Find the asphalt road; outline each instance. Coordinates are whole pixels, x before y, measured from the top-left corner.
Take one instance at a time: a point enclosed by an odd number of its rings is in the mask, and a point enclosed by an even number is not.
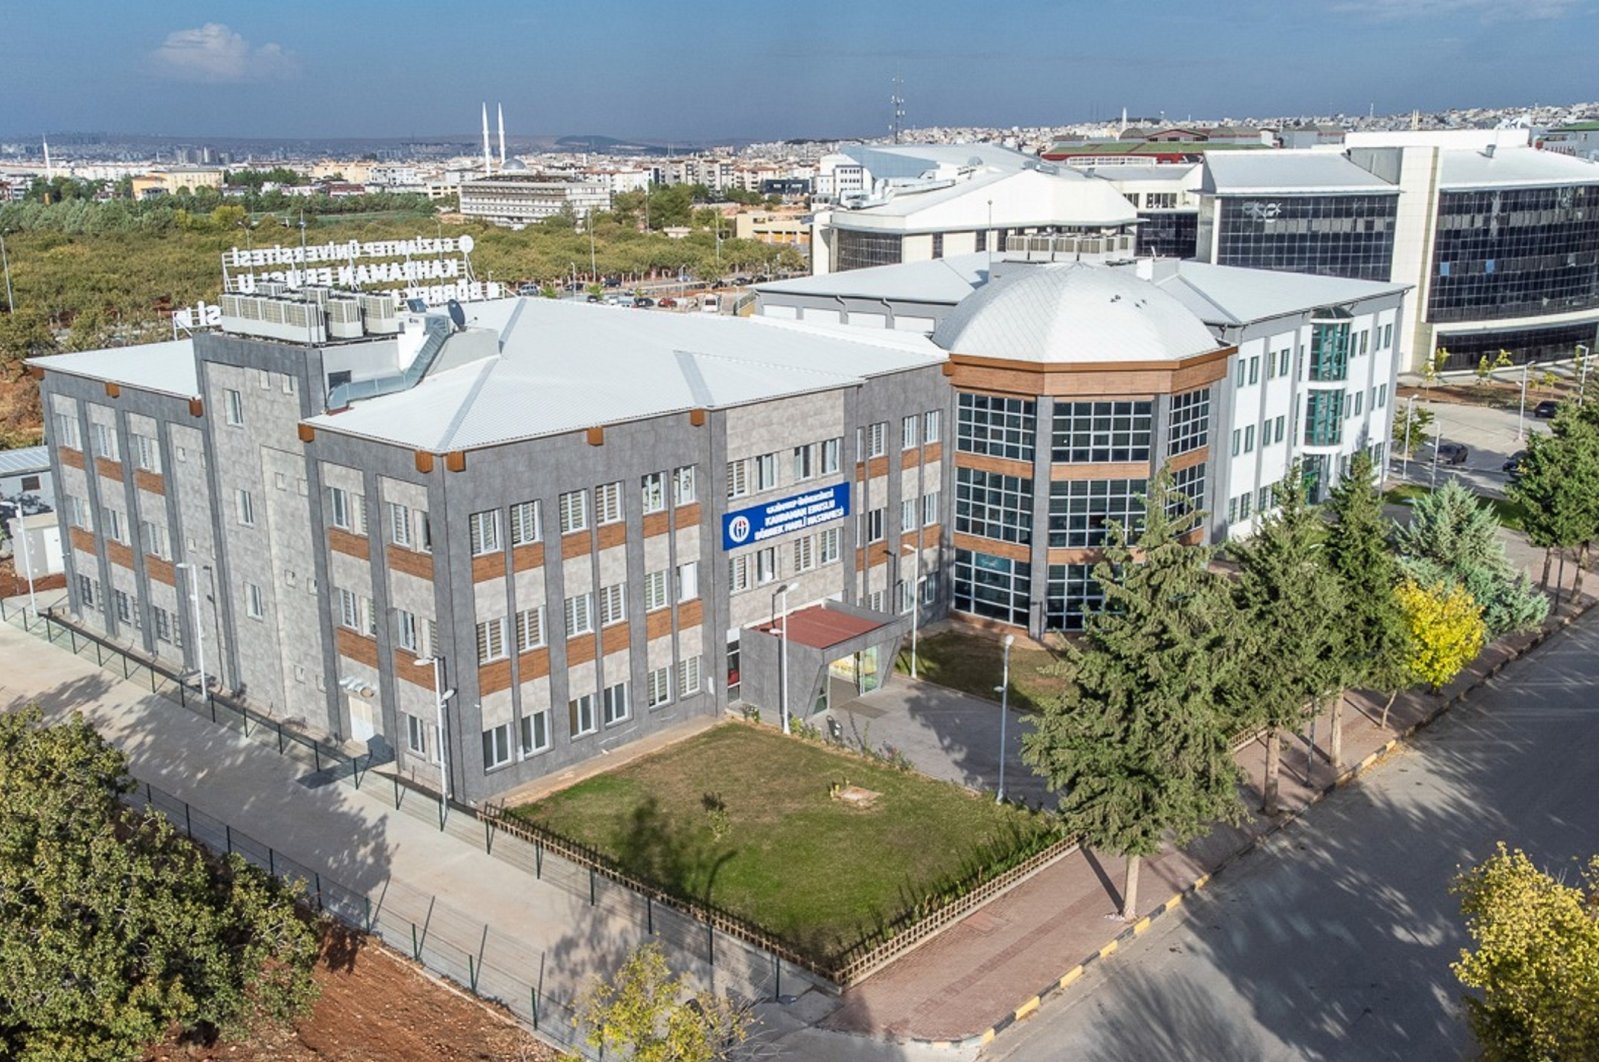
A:
[[[1019,1026],[1002,1034],[982,1057],[1016,1062],[1303,1059],[1457,1059],[1471,1055],[1472,1045],[1457,1002],[1462,991],[1447,968],[1468,940],[1448,885],[1458,866],[1482,859],[1499,839],[1526,849],[1541,866],[1573,871],[1599,844],[1599,615],[1598,610],[1518,663],[1361,782],[1329,797],[1261,850],[1236,863],[1174,917],[1169,916]]]

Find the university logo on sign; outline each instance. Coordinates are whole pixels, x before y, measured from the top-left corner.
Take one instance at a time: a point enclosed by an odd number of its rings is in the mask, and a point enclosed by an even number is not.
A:
[[[736,544],[745,544],[749,539],[752,528],[750,519],[745,515],[741,513],[732,516],[728,522],[727,535],[730,541]]]
[[[728,550],[762,542],[787,533],[843,519],[850,513],[850,484],[843,482],[725,514],[723,518],[723,549]]]

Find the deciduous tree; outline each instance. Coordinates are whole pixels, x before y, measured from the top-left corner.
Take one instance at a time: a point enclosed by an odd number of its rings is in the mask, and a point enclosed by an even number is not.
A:
[[[706,992],[690,994],[683,979],[672,975],[661,946],[652,942],[633,951],[610,981],[595,980],[577,1000],[577,1024],[588,1027],[588,1044],[603,1051],[617,1051],[638,1062],[720,1062],[747,1040],[751,1017],[746,1009],[726,998]]]
[[[1239,665],[1237,616],[1222,577],[1208,569],[1212,550],[1182,541],[1199,526],[1200,517],[1164,470],[1150,482],[1141,529],[1134,533],[1110,523],[1105,558],[1093,572],[1106,597],[1102,608],[1087,615],[1082,643],[1068,646],[1066,665],[1074,680],[1060,700],[1043,705],[1034,729],[1023,738],[1023,758],[1059,796],[1059,810],[1065,829],[1089,847],[1127,857],[1122,915],[1135,917],[1139,860],[1158,851],[1169,835],[1180,841],[1200,835],[1217,819],[1235,820],[1242,812],[1237,786],[1241,776],[1228,741],[1240,723],[1228,700]]]
[[[1406,622],[1409,634],[1406,665],[1412,680],[1427,683],[1435,690],[1442,688],[1476,657],[1486,642],[1487,628],[1482,618],[1480,605],[1463,586],[1448,583],[1427,587],[1407,578],[1394,591]]]

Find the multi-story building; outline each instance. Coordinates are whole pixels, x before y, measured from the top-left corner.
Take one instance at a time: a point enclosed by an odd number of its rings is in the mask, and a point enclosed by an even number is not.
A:
[[[142,199],[157,195],[199,191],[205,189],[221,190],[225,171],[220,168],[197,166],[186,166],[151,171],[131,178],[131,188],[134,199]]]
[[[518,227],[569,212],[583,219],[592,211],[609,210],[612,195],[604,182],[592,178],[567,175],[535,174],[519,168],[518,160],[503,171],[462,181],[459,187],[459,211],[465,216]]]

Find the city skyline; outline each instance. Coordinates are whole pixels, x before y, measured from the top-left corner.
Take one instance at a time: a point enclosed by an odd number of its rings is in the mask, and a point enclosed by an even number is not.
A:
[[[9,2],[0,6],[14,40],[0,78],[0,135],[19,136],[46,130],[99,130],[134,135],[301,137],[438,137],[470,132],[481,100],[503,100],[511,136],[607,135],[669,142],[882,135],[888,129],[893,76],[903,77],[908,126],[1041,126],[1133,115],[1236,117],[1281,114],[1386,113],[1584,98],[1579,45],[1599,28],[1599,13],[1569,0],[1543,0],[1510,8],[1483,0],[1326,0],[1287,9],[1258,2],[1145,5],[1134,19],[1125,5],[1052,4],[1027,0],[989,11],[974,25],[968,6],[941,0],[916,6],[850,7],[826,0],[793,26],[764,18],[673,17],[632,2],[615,6],[604,20],[573,11],[446,21],[407,1],[375,11],[294,3],[254,12],[183,3],[159,9],[105,9],[90,23],[48,20]],[[1219,78],[1223,55],[1260,57],[1260,62],[1231,63]]]

